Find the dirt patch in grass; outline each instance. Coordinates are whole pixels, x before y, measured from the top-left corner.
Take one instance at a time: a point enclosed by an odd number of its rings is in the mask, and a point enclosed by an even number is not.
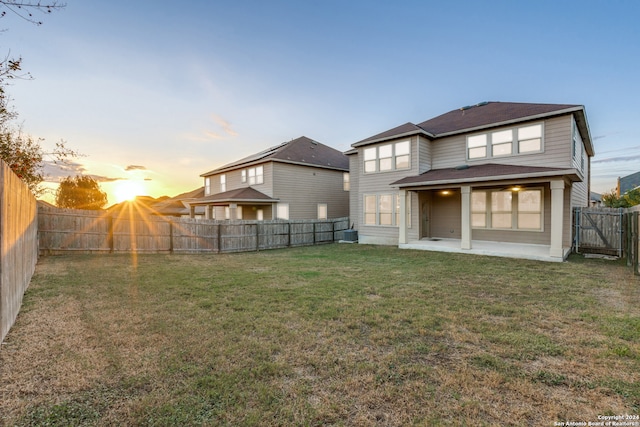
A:
[[[18,320],[0,349],[0,425],[521,425],[552,425],[556,421],[596,421],[599,414],[637,414],[640,406],[640,309],[637,279],[623,266],[596,260],[579,260],[561,264],[403,250],[365,245],[331,245],[232,255],[66,256],[41,259]]]

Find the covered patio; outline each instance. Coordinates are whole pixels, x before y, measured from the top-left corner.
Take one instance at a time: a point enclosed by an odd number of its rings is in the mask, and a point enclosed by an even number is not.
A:
[[[517,243],[512,243],[488,241],[473,240],[470,249],[462,249],[460,239],[438,238],[424,238],[419,240],[413,240],[406,243],[399,244],[399,249],[408,249],[430,251],[458,253],[525,259],[552,262],[562,262],[564,257],[550,256],[550,246],[546,245]]]
[[[571,222],[571,185],[580,179],[574,169],[523,166],[496,164],[478,165],[428,171],[418,176],[410,177],[391,183],[399,187],[399,248],[466,253],[561,262],[570,254],[571,242],[570,226]],[[414,219],[416,224],[410,224],[407,220],[407,200],[413,200],[418,214]]]

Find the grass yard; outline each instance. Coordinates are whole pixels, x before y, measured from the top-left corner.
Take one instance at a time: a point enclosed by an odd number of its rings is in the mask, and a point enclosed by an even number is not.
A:
[[[80,255],[41,258],[18,320],[0,349],[0,423],[7,425],[132,425],[155,426],[192,425],[358,425],[521,425],[550,426],[563,421],[598,421],[598,415],[640,414],[640,281],[621,263],[575,257],[562,264],[405,250],[390,247],[333,245],[228,255]]]

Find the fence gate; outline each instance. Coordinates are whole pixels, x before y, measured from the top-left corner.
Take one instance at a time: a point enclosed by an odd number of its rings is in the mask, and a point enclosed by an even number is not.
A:
[[[578,253],[597,253],[622,257],[623,253],[624,215],[624,209],[618,208],[603,208],[581,207],[575,209],[574,224],[574,237],[575,251]]]

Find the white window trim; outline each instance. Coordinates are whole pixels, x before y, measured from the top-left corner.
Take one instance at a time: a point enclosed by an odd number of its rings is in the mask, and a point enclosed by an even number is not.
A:
[[[523,187],[520,191],[540,191],[540,222],[541,228],[537,229],[519,228],[518,219],[518,199],[519,191],[513,191],[512,192],[512,204],[511,208],[512,224],[512,228],[501,228],[493,227],[492,221],[491,200],[491,193],[502,191],[497,189],[473,190],[479,192],[483,192],[486,194],[485,211],[485,227],[472,226],[472,229],[481,230],[507,231],[526,232],[532,232],[536,233],[540,232],[544,232],[545,212],[545,206],[544,199],[545,197],[544,188],[538,186],[536,187]],[[483,213],[478,211],[472,211],[472,215],[474,213]]]
[[[280,219],[287,220],[290,218],[289,203],[277,203],[276,208],[276,213],[277,219]],[[285,209],[286,207],[286,217],[281,217],[280,214],[280,208]]]
[[[328,217],[328,205],[325,203],[318,203],[317,206],[317,219],[322,220],[326,220]]]
[[[206,177],[205,180],[205,195],[210,195],[211,193],[211,179],[210,177]]]
[[[480,133],[476,133],[467,135],[465,141],[465,155],[467,161],[485,161],[489,159],[531,155],[543,153],[545,148],[545,122],[535,122],[509,128],[496,129]],[[530,127],[540,125],[541,127],[540,149],[535,151],[520,152],[520,147],[518,136],[518,130],[522,128]],[[511,146],[511,153],[509,154],[493,155],[492,134],[503,132],[505,131],[511,131],[512,135]],[[482,136],[483,134],[486,138],[485,151],[486,155],[482,157],[469,157],[469,139],[475,137]],[[495,145],[507,144],[509,142],[504,142]],[[471,147],[475,149],[480,147]]]
[[[399,194],[391,192],[391,193],[386,192],[384,193],[367,193],[363,194],[362,217],[362,222],[363,226],[380,227],[388,227],[399,228]],[[380,214],[382,213],[380,209],[380,196],[392,196],[391,205],[391,214],[392,224],[380,224]],[[366,198],[367,196],[376,198],[375,224],[366,224]],[[385,214],[389,214],[388,212],[384,212]]]
[[[226,174],[221,174],[219,178],[220,184],[220,191],[221,193],[226,191]]]
[[[412,146],[411,139],[404,139],[406,140],[395,141],[377,145],[373,147],[365,147],[364,150],[375,149],[375,159],[365,160],[363,150],[363,157],[362,170],[364,174],[385,173],[401,170],[407,170],[411,169],[411,156],[412,158],[411,149]],[[380,160],[381,160],[379,152],[381,147],[385,147],[391,145],[391,157],[385,157],[381,159],[390,159],[391,165],[391,169],[380,170]],[[396,145],[409,142],[409,154],[396,155]],[[408,156],[408,166],[405,168],[397,168],[397,157],[401,157],[404,156]],[[366,162],[374,162],[375,167],[373,171],[366,171]]]

